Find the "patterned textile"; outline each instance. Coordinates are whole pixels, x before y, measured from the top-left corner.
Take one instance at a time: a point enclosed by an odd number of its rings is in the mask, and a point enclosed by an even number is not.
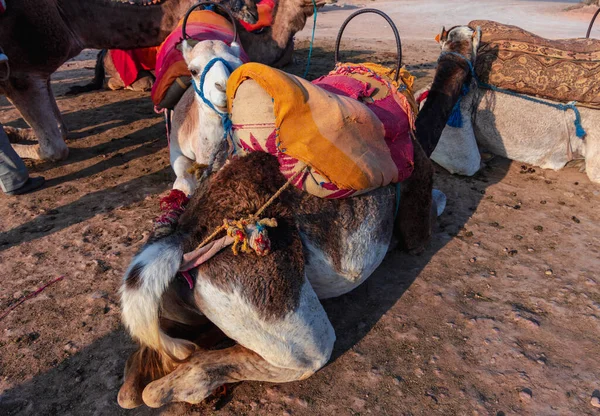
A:
[[[506,25],[492,21],[476,20],[468,24],[473,29],[481,26],[482,38],[477,55],[476,72],[482,81],[503,88],[522,93],[563,102],[577,101],[579,104],[600,109],[600,40],[584,39],[547,40],[514,26]]]
[[[410,132],[414,125],[414,101],[410,92],[413,78],[404,70],[401,84],[404,95],[386,75],[390,70],[377,66],[342,64],[329,74],[311,83],[303,79],[260,64],[251,63],[240,66],[231,76],[227,87],[228,103],[233,125],[233,142],[237,156],[254,151],[265,151],[278,157],[283,175],[289,178],[308,165],[308,170],[293,183],[297,187],[321,198],[344,198],[407,179],[413,171],[413,148]]]
[[[139,72],[143,70],[155,70],[156,59],[159,47],[151,47],[149,48],[142,48],[130,50],[119,50],[117,49],[109,50],[110,55],[116,70],[118,72],[121,79],[126,87],[130,85],[138,79]]]
[[[176,28],[161,45],[158,53],[155,76],[156,80],[152,89],[152,101],[158,107],[172,85],[181,77],[189,78],[190,74],[181,51],[183,18]],[[195,10],[188,18],[186,29],[187,34],[193,39],[198,41],[207,40],[219,40],[230,44],[233,36],[233,30],[230,20],[214,12],[206,10]],[[240,57],[243,62],[249,61],[246,53],[243,50]]]

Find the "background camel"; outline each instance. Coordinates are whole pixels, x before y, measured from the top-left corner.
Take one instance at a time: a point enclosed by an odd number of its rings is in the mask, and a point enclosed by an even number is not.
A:
[[[289,2],[285,0],[279,0],[275,4],[273,25],[262,29],[260,35],[253,33],[248,33],[244,27],[238,22],[238,30],[245,48],[256,49],[249,53],[253,61],[267,64],[278,68],[288,65],[291,61],[294,47],[293,36],[304,27],[306,18],[312,15],[314,9],[311,1],[297,2]],[[117,90],[125,88],[137,91],[146,91],[151,88],[154,80],[153,74],[148,71],[141,71],[135,82],[126,87],[114,65],[111,55],[107,50],[103,50],[98,53],[93,82],[84,86],[75,86],[70,89],[69,94],[85,92],[100,89],[105,85],[108,89]],[[327,0],[316,0],[316,7],[322,7]],[[110,79],[105,83],[106,76]]]
[[[83,2],[77,0],[43,1],[24,0],[9,5],[7,11],[0,16],[0,42],[11,61],[11,76],[8,82],[0,82],[0,93],[6,96],[20,112],[33,131],[4,128],[12,141],[38,139],[39,145],[14,144],[15,149],[21,157],[52,160],[65,159],[69,153],[65,141],[67,131],[49,84],[50,75],[62,64],[79,53],[85,48],[108,49],[128,49],[155,46],[161,43],[175,26],[194,1],[188,0],[164,0],[160,3],[136,4],[98,0]],[[279,31],[256,35],[240,32],[243,45],[248,43],[247,52],[254,57],[260,57],[266,62],[273,62],[280,58],[286,50],[290,36],[283,40],[286,31],[281,26]],[[312,11],[312,0],[283,0],[280,5],[282,19],[289,19],[290,27],[300,30]],[[242,18],[251,19],[256,16],[252,0],[224,0]],[[255,45],[250,39],[256,39]]]
[[[0,93],[6,95],[32,128],[34,133],[9,128],[5,129],[12,140],[38,138],[39,145],[14,145],[16,151],[22,157],[54,160],[67,158],[68,150],[65,141],[67,131],[49,83],[51,74],[67,60],[77,55],[85,48],[116,48],[123,49],[154,46],[160,43],[170,32],[194,1],[190,0],[164,0],[158,3],[145,2],[137,4],[100,0],[81,2],[77,0],[43,1],[24,0],[10,4],[6,12],[0,16],[0,43],[9,57],[11,66],[11,75],[8,81],[0,83]],[[233,10],[245,17],[248,6],[239,0],[225,0]]]
[[[581,116],[581,123],[587,134],[584,139],[577,137],[574,124],[575,116],[573,111],[564,111],[518,97],[481,88],[469,78],[462,79],[456,78],[451,82],[455,89],[461,88],[464,82],[470,83],[469,91],[460,103],[462,127],[445,126],[443,133],[431,156],[434,161],[452,173],[470,176],[480,170],[481,160],[478,145],[494,154],[518,161],[532,164],[547,169],[559,170],[572,160],[579,159],[585,160],[585,169],[591,181],[600,183],[600,110],[577,106]],[[448,44],[443,43],[445,38],[458,37],[466,44],[476,46],[473,42],[474,31],[466,25],[453,28],[448,35],[442,34],[442,60],[455,68],[446,68],[440,65],[436,73],[436,80],[444,73],[465,73],[465,61],[461,57],[443,54],[450,50]],[[433,86],[424,105],[424,109],[428,107],[428,102],[432,96]],[[475,56],[466,55],[475,65]]]

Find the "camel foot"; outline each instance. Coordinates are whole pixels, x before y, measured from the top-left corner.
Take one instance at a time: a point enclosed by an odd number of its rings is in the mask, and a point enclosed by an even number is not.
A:
[[[57,161],[66,159],[68,157],[69,151],[64,141],[57,149],[42,149],[39,144],[33,145],[13,144],[12,147],[20,158],[25,159],[29,159],[51,161]]]
[[[114,77],[113,77],[109,79],[107,83],[107,88],[113,91],[120,90],[124,88],[125,87],[121,80]]]
[[[7,126],[3,126],[5,132],[8,137],[10,143],[18,143],[24,141],[38,141],[32,128],[18,128]]]

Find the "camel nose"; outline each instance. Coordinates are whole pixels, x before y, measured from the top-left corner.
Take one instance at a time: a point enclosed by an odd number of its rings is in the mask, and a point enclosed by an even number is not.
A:
[[[216,84],[215,82],[215,86],[217,90],[218,91],[224,93],[226,92],[226,87],[224,87],[222,83],[217,82]]]

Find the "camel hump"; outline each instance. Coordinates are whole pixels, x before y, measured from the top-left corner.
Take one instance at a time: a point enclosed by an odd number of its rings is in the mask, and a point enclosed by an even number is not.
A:
[[[562,102],[576,101],[581,104],[595,108],[600,108],[600,93],[597,88],[597,75],[600,68],[600,40],[583,38],[552,40],[541,37],[518,27],[487,20],[476,20],[468,23],[473,30],[480,26],[482,33],[481,42],[478,50],[476,62],[476,71],[480,80],[495,86],[520,93]]]

